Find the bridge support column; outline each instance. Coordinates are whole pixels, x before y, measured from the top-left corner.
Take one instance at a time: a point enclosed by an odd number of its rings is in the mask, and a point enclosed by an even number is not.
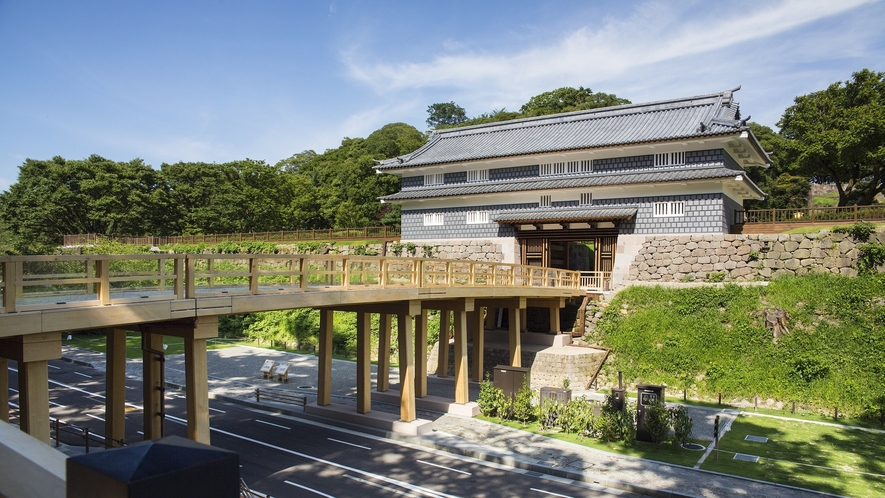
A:
[[[454,343],[455,349],[454,353],[455,393],[455,403],[460,404],[465,404],[469,402],[468,379],[467,335],[467,312],[462,309],[454,311]]]
[[[125,378],[126,356],[126,331],[122,329],[110,329],[107,334],[106,363],[106,395],[105,418],[105,444],[106,448],[118,447],[125,436]]]
[[[197,442],[210,445],[210,425],[209,420],[207,346],[207,339],[218,337],[218,318],[215,316],[199,317],[194,325],[190,334],[184,338],[185,356],[186,395],[188,430],[188,438]]]
[[[527,309],[524,307],[519,309],[520,315],[520,332],[523,333],[527,332]]]
[[[451,311],[447,310],[440,310],[440,324],[438,344],[438,364],[436,372],[437,377],[448,377],[449,357],[449,342],[450,320]]]
[[[334,313],[332,310],[320,309],[320,319],[318,364],[317,395],[317,406],[327,406],[331,404],[332,363],[333,333],[333,319]]]
[[[508,307],[509,334],[510,366],[521,367],[521,343],[520,332],[522,328],[521,319],[522,315],[522,311],[525,311],[525,298],[514,299],[514,304]]]
[[[552,306],[549,309],[550,334],[561,334],[560,306]]]
[[[164,357],[162,352],[163,344],[163,334],[144,332],[142,340],[143,368],[143,431],[145,440],[157,439],[164,436],[164,424],[165,388],[163,382]]]
[[[9,392],[8,359],[4,358],[0,358],[0,422],[9,423],[9,398],[8,394]]]
[[[400,421],[405,422],[413,422],[416,418],[415,389],[415,362],[412,319],[412,315],[403,313],[398,315],[398,336],[400,381]]]
[[[467,313],[467,320],[468,334],[472,339],[473,344],[472,373],[471,377],[473,381],[479,382],[483,380],[484,358],[484,327],[483,308],[478,306],[475,310]]]
[[[389,387],[390,354],[391,338],[391,315],[386,313],[381,313],[379,316],[379,334],[378,363],[376,387],[377,391],[382,392],[388,391]]]
[[[18,364],[20,419],[20,429],[46,444],[50,444],[50,427],[48,385],[48,360],[61,358],[61,336],[58,332],[16,336],[0,339],[0,357],[17,360]],[[5,409],[8,418],[8,397]],[[5,373],[9,365],[3,365]],[[4,389],[8,392],[8,385]]]
[[[422,310],[420,314],[415,317],[415,361],[416,365],[415,376],[415,396],[418,398],[423,398],[427,396],[427,351],[428,347],[427,340],[427,310]]]
[[[364,312],[357,312],[357,319],[357,409],[357,413],[366,414],[371,411],[371,360],[370,356],[371,348],[371,314]]]

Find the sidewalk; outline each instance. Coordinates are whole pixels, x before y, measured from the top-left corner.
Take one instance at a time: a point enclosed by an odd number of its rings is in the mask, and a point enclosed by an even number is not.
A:
[[[833,496],[817,492],[745,479],[609,453],[466,417],[418,411],[419,418],[433,420],[433,432],[417,437],[386,433],[386,437],[522,469],[654,496],[742,497],[753,498],[782,497],[789,498]],[[300,408],[255,402],[254,389],[269,387],[294,391],[307,396],[310,403],[316,400],[317,357],[249,347],[238,346],[208,351],[208,367],[210,396],[263,409],[270,409],[296,416],[304,416]],[[333,403],[355,406],[356,363],[333,359]],[[690,412],[695,423],[695,437],[709,440],[712,433],[712,420],[718,414],[724,427],[734,416],[734,412],[692,407]],[[62,354],[65,359],[104,370],[105,358],[103,354],[64,345]],[[265,359],[288,362],[290,366],[289,383],[263,379],[258,371]],[[174,386],[184,386],[183,355],[169,355],[166,361],[166,382]],[[453,383],[430,376],[428,380],[428,394],[453,398]],[[141,359],[127,360],[127,376],[141,379]],[[373,401],[372,410],[399,414],[398,406]],[[398,371],[390,369],[391,389],[398,389]],[[478,386],[471,382],[470,399],[475,400],[478,395]],[[376,379],[377,367],[372,365],[372,381]]]

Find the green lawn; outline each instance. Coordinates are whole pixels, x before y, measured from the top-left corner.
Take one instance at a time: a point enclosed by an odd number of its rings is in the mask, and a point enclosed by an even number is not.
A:
[[[807,422],[741,415],[720,441],[718,463],[713,454],[702,464],[703,469],[806,488],[853,497],[885,497],[885,451],[885,434],[857,430],[835,428]],[[735,452],[760,457],[757,463],[734,460]],[[767,443],[745,441],[747,435],[767,437]]]

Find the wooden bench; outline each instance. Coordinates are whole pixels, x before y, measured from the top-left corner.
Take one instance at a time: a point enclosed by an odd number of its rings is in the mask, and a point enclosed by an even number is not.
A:
[[[275,389],[268,389],[256,388],[255,393],[256,401],[260,403],[262,400],[276,402],[299,405],[303,408],[307,403],[307,397],[302,395],[292,393],[287,391]]]

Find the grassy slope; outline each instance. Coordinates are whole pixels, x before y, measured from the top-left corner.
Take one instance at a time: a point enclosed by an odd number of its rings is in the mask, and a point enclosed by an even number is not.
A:
[[[595,341],[612,348],[613,354],[605,367],[608,373],[623,371],[626,379],[639,383],[666,383],[674,391],[686,387],[701,397],[714,398],[719,391],[724,399],[761,397],[816,406],[821,409],[860,412],[877,403],[885,403],[885,370],[885,281],[884,277],[850,278],[826,274],[776,279],[766,287],[740,287],[731,284],[722,288],[665,289],[658,287],[632,287],[618,294],[597,326]],[[774,344],[771,331],[764,326],[763,310],[780,307],[789,313],[789,333]]]

